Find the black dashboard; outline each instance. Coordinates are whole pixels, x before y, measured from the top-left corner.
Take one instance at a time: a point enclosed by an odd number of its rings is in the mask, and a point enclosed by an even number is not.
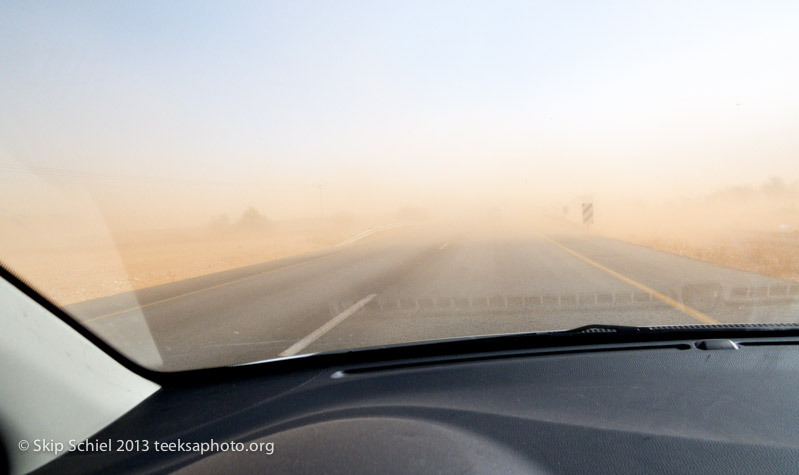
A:
[[[507,350],[454,357],[360,361],[286,369],[270,363],[195,374],[175,380],[95,436],[96,441],[137,440],[172,445],[175,450],[89,451],[69,453],[41,468],[39,473],[136,472],[400,473],[574,473],[579,472],[720,473],[741,472],[797,473],[799,461],[799,338],[751,338],[705,341],[670,339],[655,341]],[[179,451],[180,444],[237,441],[244,450]]]

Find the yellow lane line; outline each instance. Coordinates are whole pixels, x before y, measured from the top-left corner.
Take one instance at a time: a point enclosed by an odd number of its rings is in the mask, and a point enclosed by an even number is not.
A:
[[[253,275],[236,279],[219,284],[160,300],[143,305],[128,308],[111,313],[105,314],[82,321],[82,323],[87,323],[97,321],[106,318],[157,305],[176,300],[185,297],[198,294],[212,290],[224,287],[240,282],[256,278],[279,271],[285,270],[331,257],[338,252],[334,252],[324,256],[278,268],[263,272]]]
[[[643,291],[701,322],[708,324],[719,324],[720,322],[709,316],[695,309],[669,297],[647,286],[625,276],[586,257],[554,240],[544,235],[540,235],[547,241],[557,246],[570,254],[628,284],[638,289]]]

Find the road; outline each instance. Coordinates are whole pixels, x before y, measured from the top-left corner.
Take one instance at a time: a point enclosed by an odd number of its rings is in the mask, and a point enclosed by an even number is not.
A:
[[[799,320],[799,284],[703,262],[567,228],[542,229],[515,233],[461,232],[452,229],[417,226],[383,233],[362,241],[327,251],[251,266],[72,305],[65,309],[134,358],[149,364],[159,364],[138,352],[152,336],[164,370],[227,365],[305,353],[463,336],[571,328],[592,323],[636,325],[666,325],[712,323],[794,322]]]

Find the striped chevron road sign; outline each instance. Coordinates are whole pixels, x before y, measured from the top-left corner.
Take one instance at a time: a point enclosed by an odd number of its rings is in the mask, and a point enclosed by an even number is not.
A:
[[[582,203],[582,220],[583,224],[593,224],[594,219],[593,216],[593,203]]]

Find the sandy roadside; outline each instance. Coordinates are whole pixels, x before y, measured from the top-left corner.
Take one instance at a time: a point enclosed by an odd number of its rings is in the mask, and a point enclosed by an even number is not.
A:
[[[113,236],[48,240],[43,243],[18,243],[12,252],[4,252],[4,264],[60,306],[105,296],[150,287],[250,265],[330,248],[365,229],[364,225],[320,228],[289,227],[261,230],[239,230],[220,232],[205,228],[154,231],[120,234]],[[799,282],[799,232],[785,233],[725,232],[712,238],[649,232],[615,232],[604,230],[597,234],[652,248],[730,267]]]
[[[206,229],[186,229],[155,231],[67,240],[46,246],[22,246],[4,254],[3,264],[60,306],[123,292],[145,288],[236,268],[330,248],[362,229],[345,227],[332,229],[313,229],[251,230],[228,232],[216,232]]]
[[[644,234],[631,235],[627,234],[601,233],[605,236],[675,254],[742,270],[793,281],[799,281],[799,233],[795,232],[790,233],[727,232],[712,239],[695,240],[687,237],[671,236],[648,236]]]

